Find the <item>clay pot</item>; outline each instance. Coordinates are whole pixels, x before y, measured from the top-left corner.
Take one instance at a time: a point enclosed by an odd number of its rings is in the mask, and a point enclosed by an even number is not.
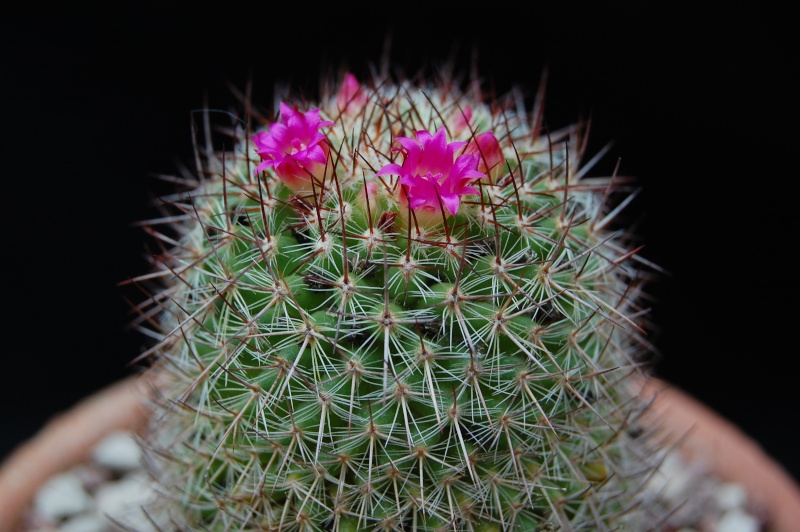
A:
[[[672,439],[678,450],[689,462],[704,463],[723,481],[741,484],[746,489],[749,498],[766,515],[767,527],[770,532],[791,532],[800,530],[800,487],[784,468],[763,450],[760,445],[729,421],[682,390],[658,379],[652,379],[645,388],[645,394],[650,394],[653,400],[649,415],[651,420],[661,426],[672,435]]]
[[[800,488],[784,469],[762,450],[760,446],[735,426],[681,390],[653,378],[644,390],[653,400],[649,418],[675,436],[674,442],[681,453],[689,459],[706,461],[722,480],[743,485],[752,501],[766,513],[769,531],[786,532],[800,530]],[[68,411],[53,418],[31,439],[20,446],[8,456],[0,468],[0,531],[14,531],[21,521],[38,489],[50,477],[86,460],[94,446],[107,434],[118,429],[135,430],[143,428],[148,413],[142,401],[148,389],[147,382],[139,378],[132,377],[114,384],[87,398]]]

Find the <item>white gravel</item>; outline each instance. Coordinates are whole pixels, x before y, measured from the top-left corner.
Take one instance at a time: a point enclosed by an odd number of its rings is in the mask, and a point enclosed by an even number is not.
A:
[[[109,435],[94,448],[91,459],[94,464],[111,470],[115,472],[125,472],[135,470],[141,468],[141,450],[139,446],[129,433],[122,431],[118,431]]]
[[[82,464],[49,480],[40,490],[35,499],[26,523],[20,532],[113,532],[128,531],[148,532],[156,530],[140,510],[142,504],[155,494],[142,467],[142,455],[139,446],[130,434],[125,432],[114,432],[96,446],[88,463]]]
[[[69,471],[53,477],[39,491],[34,502],[35,511],[45,519],[56,522],[87,511],[92,507],[93,501],[89,494],[85,491],[82,481],[76,472]]]

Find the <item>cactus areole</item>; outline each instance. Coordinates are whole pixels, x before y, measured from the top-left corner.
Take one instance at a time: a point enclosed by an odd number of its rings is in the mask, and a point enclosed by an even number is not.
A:
[[[187,187],[163,199],[169,214],[144,224],[160,244],[153,271],[134,281],[149,292],[138,308],[138,328],[157,341],[144,355],[162,383],[144,444],[163,495],[147,509],[154,519],[183,530],[605,530],[635,526],[644,510],[636,496],[657,459],[638,423],[643,407],[633,383],[649,351],[639,299],[646,265],[632,248],[628,232],[612,227],[631,192],[621,177],[587,177],[592,164],[583,164],[586,131],[577,124],[554,131],[543,129],[541,108],[525,109],[519,97],[487,101],[475,88],[461,90],[451,81],[359,80],[348,73],[314,103],[285,99],[271,120],[254,113],[226,125],[224,149],[212,146],[212,128],[199,137],[196,173],[176,180]]]

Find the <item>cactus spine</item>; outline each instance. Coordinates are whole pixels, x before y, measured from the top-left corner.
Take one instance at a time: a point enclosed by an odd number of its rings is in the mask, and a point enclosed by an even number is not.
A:
[[[224,149],[212,146],[210,126],[198,152],[196,174],[175,179],[186,188],[164,198],[168,213],[145,224],[160,244],[153,272],[135,281],[150,294],[138,307],[138,328],[158,340],[146,354],[161,384],[154,418],[145,443],[164,496],[148,510],[180,528],[211,530],[601,530],[617,528],[637,518],[637,492],[655,459],[636,421],[642,410],[630,377],[640,374],[647,350],[640,297],[644,269],[624,230],[614,232],[609,197],[631,197],[622,180],[586,177],[592,164],[584,164],[585,130],[577,125],[545,133],[540,108],[526,109],[515,99],[486,101],[475,83],[464,89],[450,79],[417,82],[378,78],[362,83],[348,74],[312,105],[299,100],[281,102],[279,116],[259,120],[257,112],[226,125]]]

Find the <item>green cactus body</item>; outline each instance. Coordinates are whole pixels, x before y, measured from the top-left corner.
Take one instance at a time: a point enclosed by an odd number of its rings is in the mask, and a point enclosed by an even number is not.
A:
[[[629,378],[639,374],[647,347],[638,302],[642,273],[623,232],[611,232],[607,197],[627,193],[609,178],[587,178],[582,164],[584,133],[578,125],[545,134],[526,110],[500,101],[485,102],[475,90],[461,92],[454,83],[375,80],[357,85],[350,84],[320,98],[319,113],[324,162],[305,165],[308,175],[290,188],[276,165],[259,171],[253,133],[268,128],[277,136],[276,120],[250,130],[240,121],[228,126],[226,150],[199,149],[198,174],[185,190],[167,198],[171,215],[148,224],[162,245],[155,273],[141,279],[143,286],[160,276],[164,282],[140,308],[140,328],[158,339],[149,371],[158,374],[159,402],[145,444],[164,495],[148,510],[183,530],[454,530],[615,529],[636,518],[636,496],[655,459],[636,421],[642,409]],[[461,195],[457,213],[410,207],[411,195],[403,199],[399,174],[378,172],[391,163],[401,165],[408,154],[398,148],[398,138],[442,129],[448,143],[460,141],[453,156],[472,153],[484,177],[468,182],[478,192]],[[308,118],[312,106],[298,103],[293,112]],[[476,138],[490,131],[497,144],[482,145]]]

